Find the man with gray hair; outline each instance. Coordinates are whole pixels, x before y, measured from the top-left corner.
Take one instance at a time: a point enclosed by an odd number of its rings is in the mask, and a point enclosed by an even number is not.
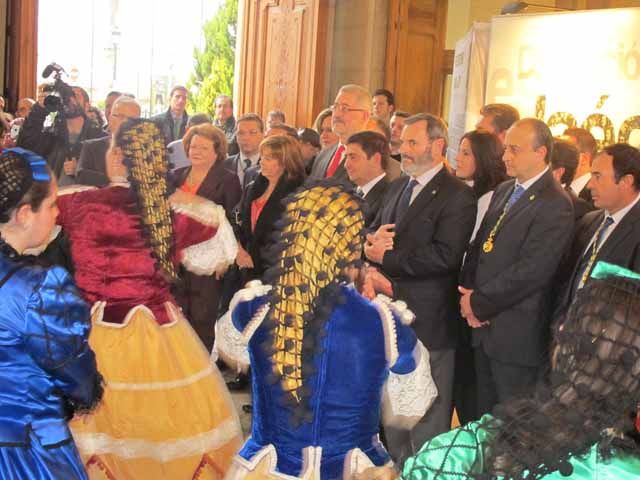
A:
[[[333,146],[322,151],[315,160],[310,177],[317,179],[327,178],[331,177],[340,180],[347,180],[348,177],[344,167],[344,159],[347,140],[350,136],[366,129],[371,109],[371,97],[369,92],[361,86],[351,84],[341,87],[331,108],[333,113],[331,118],[333,131],[339,138],[339,142]]]
[[[450,429],[455,352],[458,338],[457,326],[458,298],[456,288],[460,266],[474,226],[476,213],[476,200],[472,189],[449,172],[444,164],[448,138],[447,129],[442,119],[425,113],[407,117],[401,136],[401,166],[405,174],[391,184],[382,203],[382,207],[371,227],[364,250],[366,258],[377,267],[368,269],[367,275],[375,290],[393,298],[403,300],[417,317],[413,325],[417,336],[429,349],[431,373],[438,389],[438,398],[427,413],[412,430],[407,432],[385,427],[390,451],[396,462],[401,463],[419,446],[431,438]]]
[[[132,118],[139,118],[141,113],[141,108],[138,102],[134,99],[126,95],[122,95],[113,103],[108,120],[111,133],[109,136],[93,140],[83,141],[76,173],[76,181],[80,184],[102,187],[109,184],[109,179],[106,173],[106,163],[111,159],[114,154],[118,154],[117,149],[109,150],[113,140],[121,124]]]

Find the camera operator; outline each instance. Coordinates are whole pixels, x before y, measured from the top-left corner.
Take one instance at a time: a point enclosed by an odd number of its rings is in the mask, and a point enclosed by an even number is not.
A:
[[[87,118],[86,111],[88,95],[81,87],[70,87],[58,78],[53,86],[49,84],[38,87],[38,98],[24,124],[18,138],[18,146],[31,150],[45,157],[50,167],[58,179],[59,186],[68,185],[75,183],[76,168],[82,141],[105,136],[104,132],[94,123]],[[45,126],[46,118],[54,111],[58,111],[52,126]],[[58,102],[52,102],[53,95],[49,95],[55,90],[59,95]]]

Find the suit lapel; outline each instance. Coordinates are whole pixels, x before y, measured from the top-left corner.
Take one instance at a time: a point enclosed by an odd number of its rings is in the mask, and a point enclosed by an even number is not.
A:
[[[549,169],[545,174],[526,190],[518,200],[510,207],[505,216],[500,227],[500,230],[512,219],[520,212],[534,204],[535,200],[539,197],[540,193],[547,187],[550,181],[554,181]],[[513,191],[513,187],[509,192],[507,200]]]
[[[623,241],[627,236],[633,232],[635,224],[640,220],[640,201],[626,214],[618,226],[613,231],[604,243],[598,253],[598,259],[609,254],[609,252],[614,251],[619,243]]]
[[[318,171],[320,175],[321,173],[322,178],[326,178],[326,173],[331,161],[335,154],[340,143],[336,143],[335,145],[327,149],[326,154],[322,159],[322,163]]]
[[[441,171],[436,174],[434,178],[425,185],[409,207],[405,215],[401,220],[399,225],[396,225],[396,233],[400,233],[402,231],[410,224],[412,220],[418,213],[422,212],[437,195],[439,192],[443,182],[447,175],[449,175],[444,166]]]

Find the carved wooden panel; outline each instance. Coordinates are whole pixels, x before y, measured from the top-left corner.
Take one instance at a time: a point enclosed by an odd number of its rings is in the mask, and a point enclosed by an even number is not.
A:
[[[443,67],[446,23],[447,0],[390,0],[385,76],[385,87],[394,92],[398,108],[411,112],[428,112],[441,115],[442,103],[444,71]]]
[[[310,126],[321,106],[324,83],[328,2],[324,0],[244,0],[245,15],[243,27],[241,59],[240,63],[238,113],[256,112],[264,117],[269,110],[278,109],[284,112],[288,123],[294,126]]]

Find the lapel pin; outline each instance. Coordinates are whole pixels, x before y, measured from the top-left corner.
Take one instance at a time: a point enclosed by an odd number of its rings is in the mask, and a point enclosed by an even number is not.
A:
[[[433,190],[432,193],[434,196],[437,192],[437,190]]]
[[[535,199],[535,194],[532,194],[529,198],[530,202],[531,201]]]

